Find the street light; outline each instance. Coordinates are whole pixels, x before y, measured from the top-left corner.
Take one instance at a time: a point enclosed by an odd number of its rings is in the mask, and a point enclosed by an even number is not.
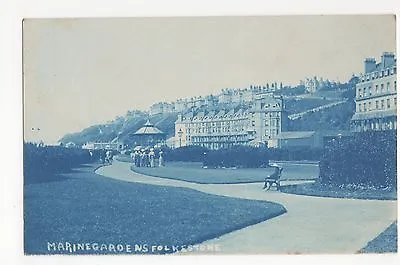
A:
[[[179,142],[179,147],[181,147],[182,139],[183,132],[181,128],[180,128],[178,132]]]

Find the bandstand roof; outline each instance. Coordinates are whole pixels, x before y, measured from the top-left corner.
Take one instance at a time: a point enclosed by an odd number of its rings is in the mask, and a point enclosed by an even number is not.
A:
[[[163,132],[157,128],[148,120],[143,127],[142,127],[133,134],[136,135],[155,135],[159,134],[160,135],[165,133]]]

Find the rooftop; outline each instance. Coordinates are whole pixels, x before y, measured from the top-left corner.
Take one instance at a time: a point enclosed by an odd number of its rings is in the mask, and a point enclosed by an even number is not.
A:
[[[142,127],[133,134],[136,135],[148,135],[161,134],[165,134],[162,131],[155,127],[154,126],[148,119],[147,121],[143,127]]]
[[[282,132],[278,135],[278,139],[292,139],[307,138],[313,136],[315,133],[315,131],[289,131],[287,132]]]

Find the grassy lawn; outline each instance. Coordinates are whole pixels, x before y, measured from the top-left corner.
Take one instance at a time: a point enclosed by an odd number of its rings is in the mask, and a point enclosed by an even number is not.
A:
[[[397,242],[397,222],[395,222],[390,226],[383,232],[377,237],[371,241],[361,250],[360,249],[360,253],[397,253],[398,249]]]
[[[168,253],[174,251],[164,249],[153,252],[150,246],[155,245],[178,246],[195,244],[250,225],[258,223],[286,212],[284,207],[275,203],[238,199],[206,194],[190,189],[157,186],[135,183],[130,183],[102,177],[93,173],[93,166],[81,168],[65,175],[57,181],[28,184],[24,186],[24,248],[26,254],[63,254],[68,252],[61,250],[48,249],[47,243],[82,243],[119,244],[132,246],[132,253],[141,254]],[[81,250],[71,254],[127,254],[127,252]],[[143,248],[134,250],[135,244]],[[148,251],[142,247],[148,245]]]
[[[212,168],[202,169],[202,163],[188,162],[168,162],[165,167],[157,167],[153,168],[141,167],[140,168],[132,167],[133,171],[147,175],[163,178],[182,180],[190,182],[205,184],[221,184],[244,183],[263,182],[265,177],[273,172],[273,168],[240,168],[236,169],[228,168],[218,168],[216,169]],[[313,179],[318,178],[319,174],[318,166],[314,165],[293,165],[285,164],[282,176],[283,180],[290,180]]]
[[[367,189],[345,188],[346,187],[341,188],[336,186],[330,185],[323,185],[317,182],[313,183],[309,183],[305,184],[293,185],[282,186],[281,189],[282,192],[308,196],[329,197],[339,198],[362,199],[387,200],[397,200],[397,195],[396,190],[372,189]]]

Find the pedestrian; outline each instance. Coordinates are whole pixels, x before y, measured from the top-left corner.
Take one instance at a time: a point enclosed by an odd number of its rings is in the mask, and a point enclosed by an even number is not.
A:
[[[138,150],[136,150],[135,153],[135,165],[136,167],[140,167],[140,154]]]
[[[154,167],[155,161],[154,162],[155,158],[155,155],[153,147],[151,150],[150,148],[149,157],[150,167]]]
[[[93,152],[94,151],[90,150],[89,149],[90,161],[93,161]]]
[[[147,149],[145,152],[145,165],[146,167],[150,167],[150,165],[149,152]]]
[[[106,153],[106,157],[105,161],[109,164],[112,164],[113,156],[111,151],[109,149]]]
[[[102,149],[100,152],[100,162],[101,164],[105,164],[106,155],[106,151]]]
[[[133,164],[135,160],[135,154],[132,150],[130,153],[130,157],[131,157]]]
[[[159,167],[163,167],[164,165],[164,161],[163,152],[164,151],[160,150],[159,155]]]
[[[141,167],[145,167],[145,151],[146,150],[142,149],[140,155],[140,165]]]

